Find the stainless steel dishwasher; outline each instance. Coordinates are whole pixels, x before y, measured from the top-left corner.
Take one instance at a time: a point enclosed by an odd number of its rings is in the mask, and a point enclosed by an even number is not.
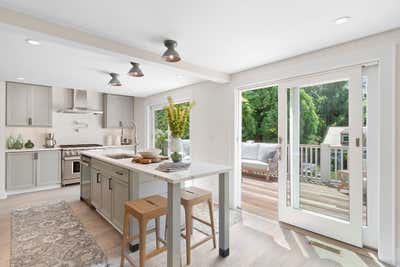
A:
[[[80,177],[81,192],[80,196],[81,200],[85,201],[88,205],[91,205],[91,173],[90,162],[90,158],[85,156],[81,156],[80,165],[81,166]]]

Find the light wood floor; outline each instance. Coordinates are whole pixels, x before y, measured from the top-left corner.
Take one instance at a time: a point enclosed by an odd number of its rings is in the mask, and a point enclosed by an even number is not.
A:
[[[348,220],[349,216],[349,196],[338,191],[337,189],[326,186],[302,182],[300,185],[300,204],[301,208],[337,218],[341,219]],[[260,178],[242,177],[242,209],[244,210],[272,220],[278,220],[278,182],[269,182],[264,179]]]
[[[242,213],[242,222],[234,225],[230,228],[231,236],[230,256],[223,259],[218,256],[218,249],[212,249],[211,243],[207,243],[193,250],[192,265],[197,267],[218,266],[238,266],[243,267],[247,266],[262,267],[266,266],[277,267],[285,266],[298,267],[349,266],[353,267],[378,266],[386,266],[374,260],[375,254],[369,251],[359,249],[323,238],[305,233],[275,222],[256,216]],[[119,266],[121,236],[91,208],[79,200],[79,186],[70,186],[59,189],[13,196],[0,201],[0,267],[9,266],[10,248],[10,210],[14,208],[54,200],[63,200],[67,201],[86,229],[94,238],[107,255],[112,266]],[[146,266],[150,267],[159,266],[165,266],[166,254],[164,253],[149,261]]]

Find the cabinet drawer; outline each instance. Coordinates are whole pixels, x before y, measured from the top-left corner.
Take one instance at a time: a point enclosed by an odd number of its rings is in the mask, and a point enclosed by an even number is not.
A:
[[[129,170],[116,166],[97,160],[93,160],[92,165],[93,168],[100,170],[101,173],[106,176],[111,176],[119,179],[124,182],[128,183],[129,177]]]

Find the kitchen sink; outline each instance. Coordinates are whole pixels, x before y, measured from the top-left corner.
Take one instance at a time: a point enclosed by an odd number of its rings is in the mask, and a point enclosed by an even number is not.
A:
[[[106,157],[113,159],[125,159],[132,158],[135,156],[132,154],[109,154],[111,155],[106,155]]]

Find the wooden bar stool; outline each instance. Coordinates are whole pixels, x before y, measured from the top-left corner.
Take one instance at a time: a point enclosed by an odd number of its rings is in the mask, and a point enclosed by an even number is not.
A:
[[[165,241],[160,238],[160,217],[167,214],[167,199],[159,195],[155,195],[131,201],[127,201],[125,204],[123,234],[121,254],[121,267],[124,265],[125,258],[133,265],[135,265],[130,257],[126,254],[126,250],[129,243],[134,240],[139,239],[139,249],[140,267],[144,267],[145,260],[155,256],[165,251],[167,247]],[[156,248],[147,254],[146,253],[146,235],[155,231],[156,235]],[[139,228],[139,235],[131,236],[129,231],[130,225],[129,220],[131,215],[138,220]],[[154,219],[155,219],[156,228],[147,231],[147,227],[148,221]],[[160,247],[160,243],[164,243],[162,247]]]
[[[187,265],[190,265],[191,261],[191,250],[204,243],[212,239],[214,248],[216,248],[216,244],[215,229],[214,221],[213,208],[212,193],[209,191],[194,187],[189,187],[183,189],[181,197],[181,204],[184,208],[185,212],[185,216],[186,234],[181,234],[186,241],[186,249]],[[196,220],[206,225],[210,226],[212,233],[210,236],[205,233],[207,237],[195,244],[191,245],[191,237],[193,224],[193,220]],[[192,211],[194,206],[208,201],[210,220],[210,222],[205,221],[202,219],[192,215]]]

